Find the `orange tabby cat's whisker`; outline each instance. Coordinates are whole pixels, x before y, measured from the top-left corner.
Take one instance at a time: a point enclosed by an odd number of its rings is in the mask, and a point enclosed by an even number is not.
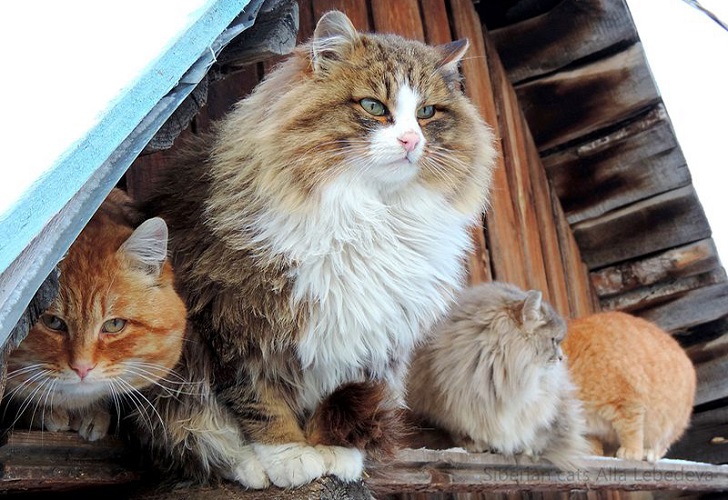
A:
[[[122,387],[127,387],[128,391],[126,394],[137,399],[141,404],[146,403],[152,410],[159,420],[161,426],[164,431],[165,427],[164,421],[154,405],[149,400],[145,395],[126,381],[123,379],[119,378],[115,380],[117,380]],[[151,425],[151,417],[150,419],[150,427]]]

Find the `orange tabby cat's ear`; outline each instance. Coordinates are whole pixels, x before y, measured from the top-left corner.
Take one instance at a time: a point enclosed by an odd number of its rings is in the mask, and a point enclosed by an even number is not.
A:
[[[324,14],[319,21],[315,29],[311,48],[312,54],[311,54],[314,70],[318,71],[324,68],[327,61],[343,59],[349,47],[359,39],[359,35],[351,22],[347,16],[341,12],[333,10]]]
[[[140,264],[151,273],[159,274],[162,266],[167,256],[168,228],[164,220],[158,217],[155,217],[143,222],[121,246],[119,251]]]
[[[542,298],[542,294],[540,291],[530,290],[523,302],[521,313],[522,324],[527,333],[532,333],[537,325],[543,322],[543,314],[541,310]]]
[[[460,39],[437,47],[440,52],[443,56],[439,64],[440,67],[449,72],[456,72],[459,63],[469,48],[469,43],[468,39]]]

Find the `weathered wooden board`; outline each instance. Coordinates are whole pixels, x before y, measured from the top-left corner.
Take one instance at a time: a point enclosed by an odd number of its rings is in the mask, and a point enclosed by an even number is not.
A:
[[[511,282],[523,288],[528,288],[528,278],[524,267],[525,257],[522,235],[513,229],[517,227],[517,219],[510,196],[511,192],[505,167],[501,142],[498,140],[499,159],[494,173],[489,210],[486,217],[487,221],[486,239],[490,253],[491,265],[493,279]],[[466,92],[485,120],[493,129],[496,137],[501,138],[503,133],[499,125],[491,73],[488,65],[483,34],[479,18],[470,0],[450,0],[451,20],[454,38],[468,38],[471,45],[467,57],[461,62]]]
[[[600,298],[604,298],[665,281],[707,272],[721,267],[714,241],[710,239],[706,239],[668,250],[659,254],[604,268],[591,273],[591,280],[596,293]]]
[[[664,107],[659,105],[641,118],[607,135],[547,156],[543,160],[550,179],[560,199],[568,220],[571,224],[602,215],[609,211],[658,194],[690,184],[691,178],[686,162],[678,145]]]
[[[338,10],[344,12],[350,19],[358,31],[369,31],[372,29],[369,18],[369,12],[366,0],[314,0],[311,2],[300,2],[303,3],[312,3],[314,17],[316,21],[326,12],[332,10]],[[313,31],[311,28],[311,35]]]
[[[584,260],[591,270],[710,237],[711,231],[701,205],[692,186],[686,186],[619,209],[599,217],[578,223],[573,226],[574,234],[582,253]]]
[[[694,414],[685,435],[676,443],[672,446],[668,453],[669,458],[677,457],[685,459],[717,464],[723,464],[728,463],[728,407],[722,407]]]
[[[614,46],[636,42],[638,38],[626,4],[623,0],[567,0],[561,2],[548,12],[540,16],[492,31],[493,38],[512,82],[516,82],[553,72],[583,58],[592,56]]]
[[[679,332],[695,326],[715,320],[728,314],[728,282],[722,282],[686,292],[677,298],[636,312],[639,316],[654,322],[669,332]]]
[[[698,383],[695,401],[695,406],[716,401],[728,397],[728,384],[726,384],[726,376],[728,372],[728,334],[727,328],[723,335],[713,340],[689,347],[687,351],[696,368]],[[726,326],[725,320],[728,319],[728,310],[725,315],[722,324]],[[728,439],[728,434],[724,436]]]
[[[389,0],[371,0],[372,14],[375,31],[382,33],[394,33],[399,34],[411,39],[419,40],[425,42],[425,37],[419,4],[418,0],[397,0],[395,9]]]
[[[448,15],[445,0],[420,0],[426,42],[431,45],[438,45],[447,43],[452,41],[452,37],[450,27],[448,21]]]
[[[574,140],[637,115],[658,102],[660,98],[647,64],[641,44],[636,43],[623,51],[605,58],[554,74],[516,87],[521,104],[537,145],[542,152]]]

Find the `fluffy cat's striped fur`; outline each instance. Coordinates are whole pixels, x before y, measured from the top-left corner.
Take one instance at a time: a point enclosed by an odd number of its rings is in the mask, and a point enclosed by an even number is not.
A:
[[[361,477],[365,450],[373,453],[388,443],[381,426],[394,421],[402,400],[403,376],[413,347],[446,310],[464,278],[464,257],[471,248],[468,225],[478,222],[485,203],[495,156],[492,133],[460,90],[457,66],[468,45],[463,41],[436,48],[390,35],[358,34],[344,14],[332,11],[321,18],[311,42],[297,49],[218,125],[212,137],[192,144],[147,209],[168,221],[180,289],[190,309],[193,335],[201,337],[201,344],[189,343],[186,357],[196,375],[210,381],[212,407],[171,399],[157,401],[163,414],[189,413],[216,423],[215,428],[235,439],[201,442],[206,424],[191,428],[171,422],[156,436],[159,452],[187,462],[188,471],[197,468],[201,477],[228,476],[249,487],[300,485],[328,473],[350,481]],[[227,463],[209,461],[209,456],[231,455]],[[367,414],[348,410],[353,403]]]
[[[617,311],[596,314],[570,321],[568,325],[568,335],[564,345],[572,377],[579,390],[579,396],[583,401],[587,419],[587,431],[598,453],[607,452],[626,459],[655,461],[663,457],[670,446],[681,436],[688,425],[692,411],[696,386],[696,374],[692,363],[678,342],[657,326],[641,318]]]
[[[149,219],[134,229],[141,220],[123,191],[114,190],[86,226],[60,263],[60,288],[57,297],[30,331],[27,337],[9,357],[8,388],[4,401],[11,407],[6,415],[22,417],[25,424],[53,431],[73,429],[86,439],[95,440],[105,436],[111,423],[110,408],[115,404],[118,413],[123,399],[150,418],[156,418],[141,391],[151,385],[163,383],[175,377],[170,371],[180,358],[186,323],[186,308],[174,289],[172,265],[166,260],[167,228],[162,218]]]
[[[510,284],[494,282],[470,288],[463,292],[447,319],[438,328],[430,341],[417,351],[409,373],[407,402],[417,416],[448,431],[458,445],[475,452],[494,451],[508,455],[523,453],[534,456],[542,456],[561,468],[574,469],[589,447],[583,436],[584,424],[582,412],[561,353],[560,344],[566,332],[565,322],[542,298],[539,291],[525,292]]]

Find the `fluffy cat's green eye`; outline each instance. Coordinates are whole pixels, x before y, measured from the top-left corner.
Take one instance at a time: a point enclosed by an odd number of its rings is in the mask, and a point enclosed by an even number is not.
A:
[[[369,98],[364,98],[359,101],[359,103],[364,110],[368,113],[374,116],[382,116],[387,115],[388,111],[385,105],[379,101],[375,99]]]
[[[418,109],[416,114],[418,119],[427,119],[433,117],[435,113],[435,107],[432,105],[427,105]]]
[[[48,314],[43,314],[41,318],[42,323],[48,328],[52,330],[64,332],[67,331],[67,326],[63,320],[56,316]]]
[[[126,320],[119,318],[113,318],[103,323],[102,328],[102,333],[117,333],[124,329],[126,324]]]

